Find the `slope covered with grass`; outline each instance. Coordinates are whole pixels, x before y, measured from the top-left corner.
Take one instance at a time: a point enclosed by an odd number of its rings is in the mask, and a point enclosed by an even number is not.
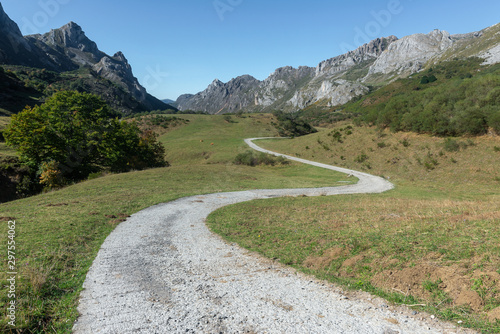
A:
[[[345,124],[306,136],[289,140],[265,140],[257,143],[264,148],[308,159],[384,176],[396,185],[395,190],[380,195],[359,195],[310,198],[286,198],[237,204],[215,212],[208,219],[209,227],[229,240],[321,278],[355,289],[363,289],[404,304],[423,304],[417,310],[425,310],[448,320],[489,333],[499,333],[500,277],[500,137],[490,135],[472,138],[441,138],[411,133],[399,133]]]
[[[163,135],[160,139],[166,146],[168,160],[172,166],[168,168],[153,169],[144,171],[110,175],[79,183],[60,190],[0,205],[1,236],[0,248],[7,251],[7,240],[8,221],[15,221],[16,260],[15,269],[18,273],[16,283],[16,300],[17,304],[16,323],[19,330],[36,333],[58,332],[68,334],[77,315],[76,306],[85,276],[102,242],[117,224],[133,213],[156,204],[195,194],[263,188],[310,187],[345,184],[338,181],[350,180],[344,175],[320,169],[296,164],[271,167],[267,166],[248,167],[235,165],[231,162],[237,154],[247,149],[242,139],[249,137],[272,136],[276,134],[270,125],[271,116],[259,115],[243,118],[234,118],[229,122],[220,116],[181,115],[189,122]],[[8,326],[6,303],[10,301],[6,290],[1,290],[0,297],[2,312],[0,327],[3,332],[14,331]],[[3,261],[1,271],[7,272],[7,263]],[[6,277],[2,276],[1,286],[7,285]]]

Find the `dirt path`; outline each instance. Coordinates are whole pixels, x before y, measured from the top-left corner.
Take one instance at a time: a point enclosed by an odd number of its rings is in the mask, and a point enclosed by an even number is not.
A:
[[[300,274],[289,268],[252,254],[233,244],[227,244],[207,229],[203,221],[213,211],[224,206],[250,200],[276,197],[305,195],[310,196],[347,194],[371,192],[376,193],[392,189],[392,184],[379,177],[295,158],[288,158],[321,167],[349,173],[359,178],[358,184],[331,188],[302,189],[260,190],[194,196],[155,206],[135,214],[116,228],[105,241],[87,276],[79,307],[80,317],[74,326],[74,333],[466,333],[452,325],[431,319],[421,314],[414,315],[409,309],[389,307],[383,299],[373,298],[366,294],[347,295],[331,284]],[[248,139],[247,142],[252,148],[265,152]]]

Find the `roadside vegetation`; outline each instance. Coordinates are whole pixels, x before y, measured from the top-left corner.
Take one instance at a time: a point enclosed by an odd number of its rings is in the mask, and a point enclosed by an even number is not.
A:
[[[100,175],[90,175],[89,180],[28,198],[0,204],[0,233],[5,236],[0,241],[0,249],[7,249],[7,221],[16,221],[16,298],[17,306],[16,317],[17,331],[29,333],[69,333],[78,314],[76,309],[85,276],[103,241],[116,226],[130,215],[150,206],[190,195],[261,188],[280,188],[309,187],[342,185],[347,179],[346,175],[299,164],[260,165],[253,167],[233,163],[236,154],[245,152],[248,148],[243,142],[243,138],[276,136],[276,131],[271,124],[273,116],[253,114],[227,123],[222,116],[182,115],[183,122],[158,138],[166,148],[166,156],[171,165],[167,168],[157,168],[120,174],[108,172]],[[5,289],[0,292],[1,313],[0,331],[4,333],[15,332],[7,324],[6,303],[10,300]],[[3,261],[0,270],[6,272],[7,261]],[[8,283],[3,275],[0,285],[4,286]]]
[[[492,135],[444,138],[401,132],[395,133],[375,127],[358,127],[350,123],[338,123],[335,128],[322,129],[317,133],[289,140],[258,140],[258,145],[271,150],[312,160],[363,171],[385,177],[396,185],[396,189],[383,194],[261,200],[229,206],[213,213],[208,220],[210,228],[228,240],[302,271],[355,290],[362,289],[401,304],[412,305],[418,311],[425,311],[461,326],[477,329],[485,333],[500,333],[500,155],[500,137]]]

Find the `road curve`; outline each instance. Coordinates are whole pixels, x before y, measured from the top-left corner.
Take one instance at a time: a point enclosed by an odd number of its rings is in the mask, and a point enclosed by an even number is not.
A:
[[[104,242],[86,278],[78,309],[81,315],[73,326],[73,333],[318,333],[466,333],[449,324],[433,320],[418,320],[422,315],[412,315],[408,309],[388,307],[382,299],[367,297],[348,297],[337,287],[301,274],[292,269],[250,253],[233,244],[228,244],[207,229],[204,220],[213,211],[224,206],[245,201],[284,196],[312,196],[362,193],[366,192],[377,193],[391,189],[393,185],[384,179],[367,174],[285,156],[290,159],[354,175],[359,179],[358,184],[331,188],[262,190],[222,193],[189,197],[151,207],[135,214],[116,228]],[[248,138],[247,142],[253,149],[279,155],[260,148]]]

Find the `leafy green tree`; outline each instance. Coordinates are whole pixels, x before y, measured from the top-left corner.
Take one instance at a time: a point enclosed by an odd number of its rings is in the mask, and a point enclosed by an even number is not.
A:
[[[282,111],[275,111],[274,115],[278,121],[278,123],[271,122],[275,126],[278,131],[280,136],[287,136],[294,137],[301,136],[317,132],[317,130],[308,123],[296,115],[295,114],[280,112]]]
[[[12,116],[11,123],[4,132],[7,144],[18,149],[22,161],[35,171],[41,167],[40,174],[58,175],[58,181],[61,177],[66,180],[79,180],[84,179],[91,173],[106,169],[119,172],[137,169],[165,166],[169,164],[164,161],[164,149],[153,134],[142,134],[137,125],[119,121],[106,103],[98,97],[90,94],[70,91],[63,91],[55,94],[42,105],[33,107],[26,107],[21,113]],[[50,171],[43,170],[43,166],[50,166]],[[57,172],[53,169],[57,166]]]

